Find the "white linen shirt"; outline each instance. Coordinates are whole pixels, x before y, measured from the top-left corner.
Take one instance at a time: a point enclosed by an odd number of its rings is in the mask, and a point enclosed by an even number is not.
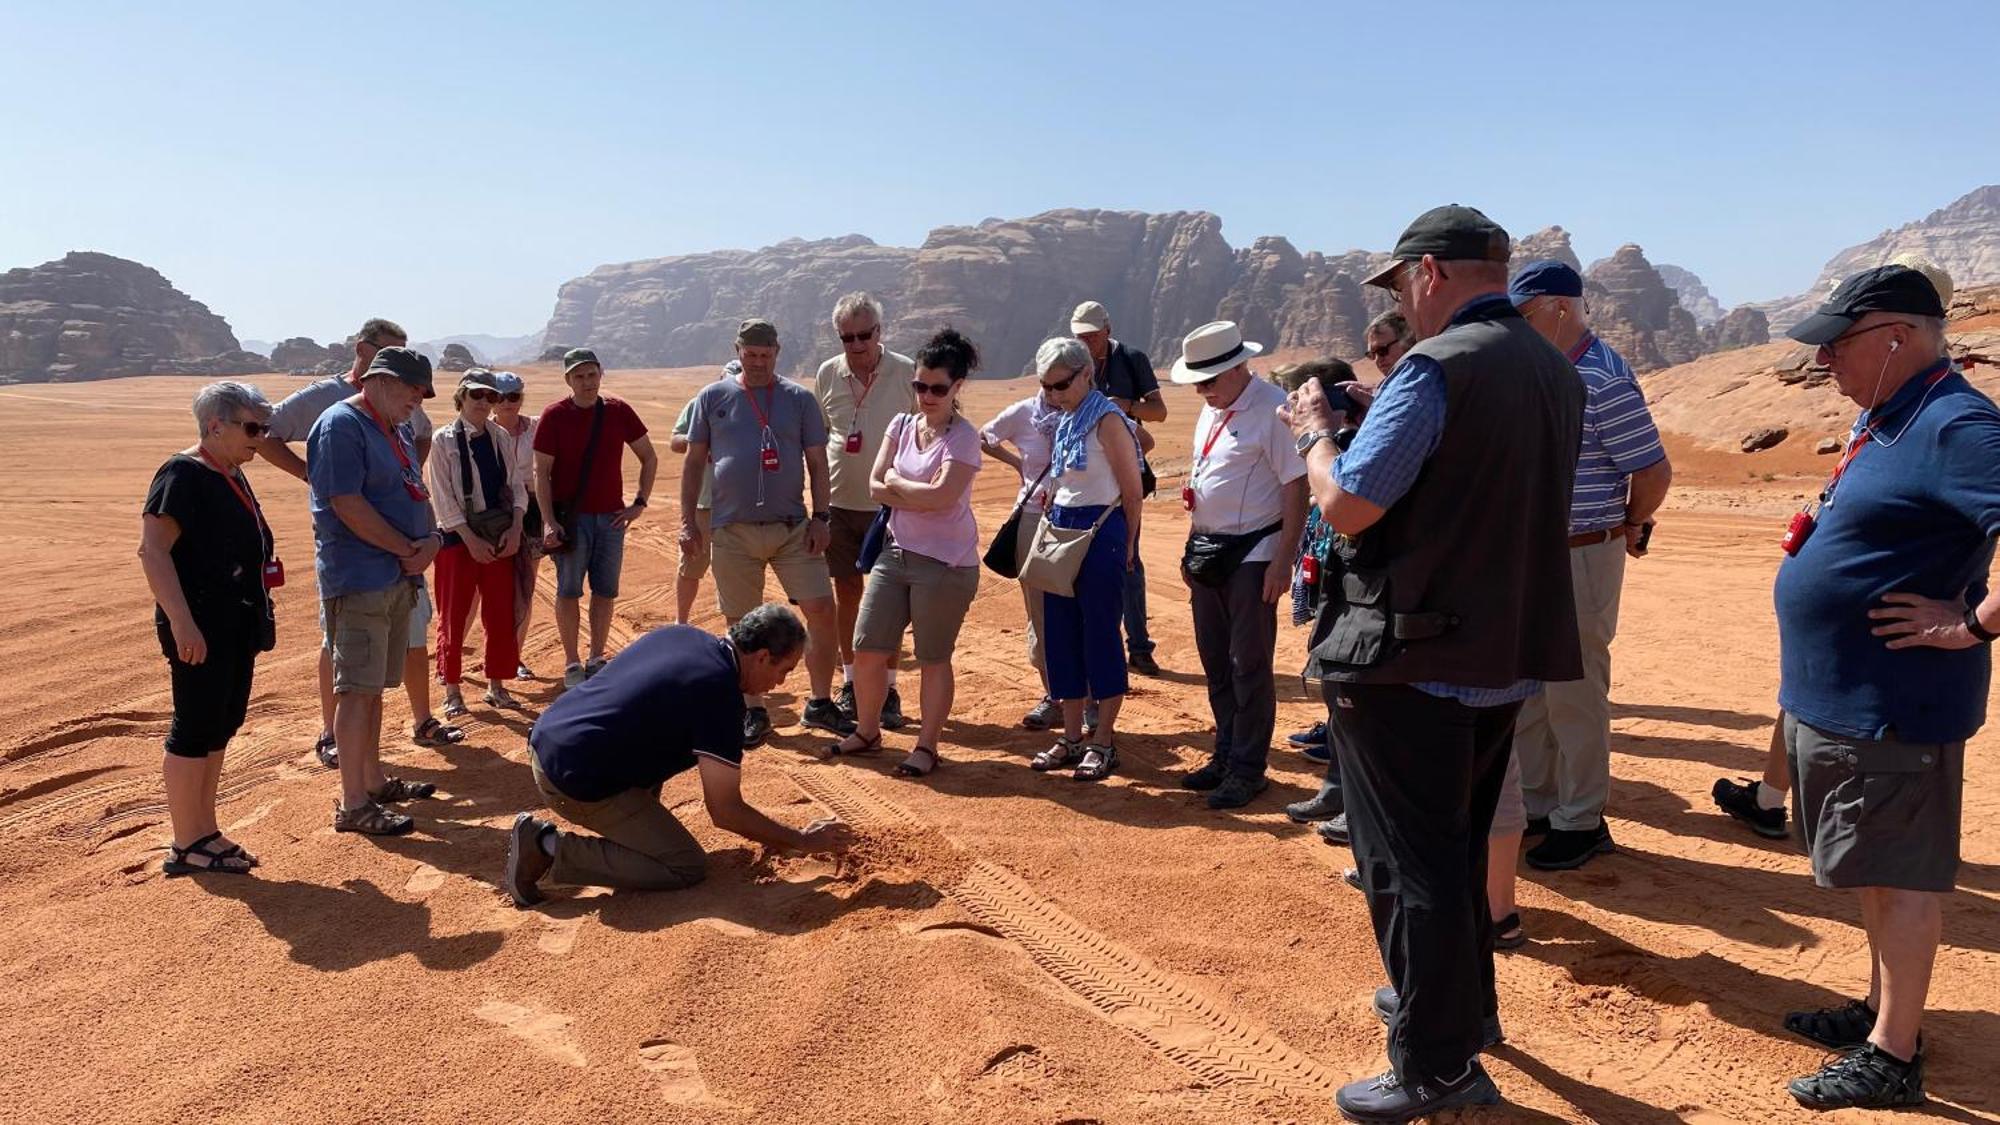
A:
[[[457,417],[436,432],[427,468],[432,505],[438,527],[448,530],[459,530],[466,526],[468,519],[464,506],[457,435],[463,423]],[[487,430],[495,439],[493,445],[508,477],[508,486],[514,510],[525,510],[527,493],[512,437],[496,423],[489,422]],[[476,509],[483,508],[483,479],[475,457],[472,467],[472,495]],[[468,441],[477,435],[477,431],[467,432]]]
[[[1192,531],[1242,535],[1282,521],[1284,486],[1304,476],[1307,469],[1290,431],[1277,417],[1277,409],[1287,401],[1284,391],[1268,381],[1254,376],[1235,401],[1221,411],[1205,404],[1195,423],[1189,482],[1195,493],[1195,505],[1190,517]],[[1280,533],[1272,533],[1250,550],[1245,562],[1274,560]],[[1229,420],[1204,458],[1202,448],[1225,417]]]

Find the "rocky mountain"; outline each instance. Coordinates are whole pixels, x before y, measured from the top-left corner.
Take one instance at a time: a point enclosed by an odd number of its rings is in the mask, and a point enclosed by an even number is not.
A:
[[[438,362],[448,346],[456,344],[466,347],[475,357],[475,365],[496,367],[511,363],[524,362],[534,359],[540,350],[540,333],[506,337],[483,334],[462,334],[445,336],[412,344],[413,349]]]
[[[1690,361],[1705,351],[1694,315],[1680,305],[1674,292],[1645,257],[1640,246],[1627,243],[1610,257],[1591,264],[1585,273],[1592,328],[1626,359],[1635,371],[1643,372]]]
[[[1679,266],[1661,263],[1654,267],[1665,283],[1676,292],[1679,303],[1693,315],[1698,326],[1706,329],[1724,318],[1725,309],[1707,289],[1698,276]]]
[[[1804,294],[1762,303],[1774,332],[1782,332],[1804,318],[1846,277],[1861,270],[1887,263],[1900,254],[1916,255],[1942,266],[1960,289],[2000,283],[2000,184],[1982,186],[1925,217],[1840,252],[1828,262],[1811,288]]]
[[[354,354],[351,345],[343,341],[322,346],[307,337],[292,337],[271,346],[270,361],[273,370],[299,374],[338,374],[351,370]]]
[[[270,368],[266,358],[243,350],[225,320],[177,289],[157,271],[138,263],[96,252],[71,252],[61,259],[0,274],[0,382],[67,382],[143,374],[195,374],[219,376],[262,372]]]

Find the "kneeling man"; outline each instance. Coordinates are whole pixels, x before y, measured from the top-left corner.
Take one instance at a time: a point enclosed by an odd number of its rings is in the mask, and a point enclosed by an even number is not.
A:
[[[808,638],[803,623],[785,606],[773,603],[754,608],[733,624],[724,639],[684,624],[664,627],[642,636],[595,676],[560,696],[537,721],[529,736],[534,781],[551,809],[565,820],[603,835],[564,832],[524,811],[514,819],[504,884],[519,907],[540,902],[539,882],[662,890],[681,889],[705,877],[705,852],[691,833],[659,800],[665,780],[698,767],[707,811],[714,825],[771,847],[823,853],[843,851],[850,839],[847,827],[835,819],[816,821],[800,832],[775,821],[745,803],[741,791],[743,697],[775,690],[799,662]]]

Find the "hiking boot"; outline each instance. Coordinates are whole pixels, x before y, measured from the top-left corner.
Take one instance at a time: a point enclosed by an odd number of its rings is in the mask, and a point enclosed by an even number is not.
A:
[[[837,704],[830,698],[809,699],[801,714],[801,724],[807,727],[820,729],[843,735],[854,732],[856,725],[854,721],[843,716]]]
[[[1523,841],[1531,840],[1547,836],[1551,829],[1550,819],[1546,816],[1528,818],[1523,833]]]
[[[1335,1095],[1336,1108],[1348,1120],[1360,1122],[1403,1122],[1431,1116],[1448,1109],[1465,1106],[1498,1104],[1501,1099],[1498,1089],[1476,1059],[1471,1059],[1457,1076],[1446,1079],[1415,1079],[1405,1082],[1391,1070],[1371,1079],[1364,1079],[1341,1087]]]
[[[1342,791],[1338,785],[1326,784],[1313,798],[1285,805],[1284,813],[1294,823],[1312,823],[1330,820],[1344,812],[1344,803]]]
[[[339,799],[335,799],[334,831],[384,836],[396,836],[406,834],[415,829],[414,821],[408,816],[392,811],[373,801],[368,801],[353,809],[343,808]]]
[[[572,663],[565,665],[562,682],[565,690],[573,689],[581,685],[587,678],[585,666],[581,663]]]
[[[1550,829],[1542,843],[1526,852],[1525,859],[1530,866],[1540,870],[1566,870],[1580,867],[1595,855],[1612,852],[1614,847],[1606,822],[1601,821],[1596,828],[1585,830]]]
[[[543,896],[536,885],[553,865],[553,860],[542,849],[540,842],[545,833],[554,831],[554,825],[535,818],[530,812],[517,813],[511,829],[503,884],[517,907],[526,908],[542,901]]]
[[[1391,1022],[1400,1004],[1399,997],[1392,986],[1382,986],[1374,992],[1373,1007],[1378,1017],[1385,1025]],[[1497,1012],[1496,1013],[1482,1019],[1482,1034],[1481,1051],[1487,1051],[1504,1043],[1504,1036]]]
[[[1223,784],[1229,774],[1219,760],[1212,759],[1201,767],[1183,776],[1179,784],[1181,788],[1199,792],[1209,792]]]
[[[772,728],[767,708],[761,706],[746,708],[743,724],[743,743],[745,750],[764,744],[770,733]]]
[[[900,696],[895,685],[890,685],[887,690],[880,715],[879,722],[883,729],[894,731],[902,730],[908,725],[908,721],[902,709]]]
[[[1287,735],[1287,742],[1295,748],[1304,749],[1316,746],[1325,746],[1328,742],[1328,730],[1326,722],[1321,721],[1304,731]]]
[[[842,717],[849,722],[857,721],[857,713],[853,683],[849,682],[844,682],[835,698],[835,703]]]
[[[1052,699],[1045,695],[1041,700],[1023,719],[1021,725],[1026,729],[1033,731],[1045,731],[1061,725],[1063,720],[1061,706]]]
[[[1329,844],[1347,846],[1351,844],[1346,814],[1343,812],[1319,824],[1316,830],[1321,839]]]
[[[1220,810],[1240,808],[1250,803],[1268,787],[1268,779],[1262,775],[1253,777],[1239,774],[1230,776],[1208,794],[1206,803],[1210,809]]]
[[[1150,652],[1135,652],[1128,658],[1128,665],[1132,670],[1151,677],[1159,677],[1161,673],[1161,668]]]
[[[1862,1045],[1827,1063],[1818,1072],[1790,1081],[1787,1089],[1802,1106],[1817,1110],[1908,1107],[1923,1104],[1926,1098],[1923,1086],[1923,1058],[1921,1050],[1907,1063],[1871,1044]]]
[[[1773,839],[1783,839],[1787,836],[1785,807],[1765,809],[1758,802],[1757,797],[1760,781],[1745,777],[1740,784],[1720,777],[1714,784],[1712,794],[1715,804],[1723,811],[1746,824],[1759,835]]]
[[[1787,1013],[1782,1025],[1789,1032],[1833,1050],[1840,1051],[1850,1050],[1867,1044],[1878,1015],[1863,999],[1855,999],[1840,1007]]]

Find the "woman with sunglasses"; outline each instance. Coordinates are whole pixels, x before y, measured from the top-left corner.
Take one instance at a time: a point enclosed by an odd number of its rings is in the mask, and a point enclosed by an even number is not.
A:
[[[448,719],[468,713],[461,693],[462,653],[473,602],[480,601],[484,640],[485,704],[498,709],[520,706],[504,684],[520,664],[514,613],[515,560],[521,544],[527,497],[512,438],[491,421],[502,396],[491,371],[475,368],[464,373],[453,398],[459,415],[436,432],[428,468],[432,504],[445,541],[435,563],[438,600],[437,674],[445,686],[444,714]]]
[[[1075,580],[1072,596],[1043,595],[1044,646],[1049,693],[1062,703],[1064,734],[1030,763],[1038,771],[1072,769],[1075,781],[1099,781],[1116,768],[1115,727],[1129,678],[1121,631],[1124,579],[1134,557],[1143,496],[1136,425],[1091,382],[1092,362],[1084,344],[1072,337],[1047,339],[1037,350],[1034,364],[1043,396],[1062,413],[1053,435],[1050,473],[1043,486],[1050,499],[1045,518],[1052,527],[1079,529],[1098,526]],[[1097,700],[1099,720],[1088,745],[1083,744],[1085,699]]]
[[[246,874],[258,861],[221,833],[214,810],[225,748],[245,719],[256,657],[275,642],[269,587],[283,582],[270,531],[240,468],[254,458],[273,408],[257,388],[237,382],[216,382],[198,391],[193,404],[199,443],[170,457],[157,471],[144,501],[139,558],[155,602],[156,634],[170,670],[174,716],[166,738],[163,773],[173,837],[164,871],[169,876],[203,873]]]
[[[513,605],[517,653],[524,653],[528,628],[532,617],[535,585],[543,555],[539,545],[545,528],[535,491],[533,478],[534,468],[533,441],[540,419],[523,412],[525,385],[521,376],[511,371],[494,372],[492,382],[501,394],[488,431],[497,428],[499,441],[511,446],[519,482],[528,492],[523,522],[522,547],[512,556],[515,578]],[[517,665],[515,676],[524,680],[534,678],[523,657]]]
[[[921,675],[919,728],[915,747],[895,771],[903,777],[927,776],[943,761],[937,747],[955,695],[952,656],[960,629],[978,589],[981,548],[969,490],[983,458],[978,430],[958,413],[959,388],[979,362],[974,344],[950,327],[936,333],[914,356],[917,410],[892,421],[869,476],[871,496],[888,510],[888,540],[869,574],[854,632],[856,731],[829,748],[833,755],[871,753],[882,748],[882,711],[888,688],[888,669],[907,629],[914,625],[914,655]]]

